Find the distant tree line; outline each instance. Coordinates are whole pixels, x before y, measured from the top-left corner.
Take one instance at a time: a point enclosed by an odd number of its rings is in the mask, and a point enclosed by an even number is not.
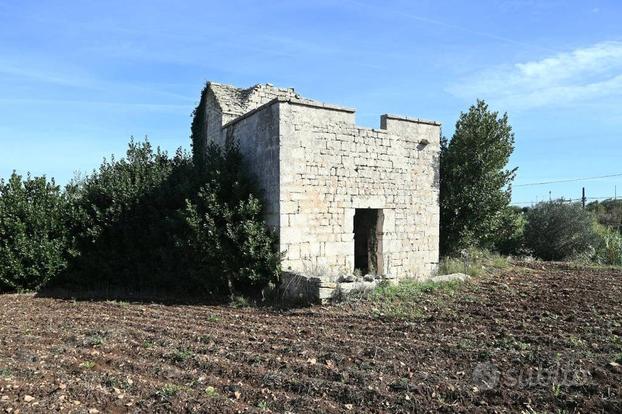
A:
[[[591,202],[587,204],[586,209],[594,214],[599,224],[611,228],[615,229],[622,233],[622,199],[607,199],[607,200]]]

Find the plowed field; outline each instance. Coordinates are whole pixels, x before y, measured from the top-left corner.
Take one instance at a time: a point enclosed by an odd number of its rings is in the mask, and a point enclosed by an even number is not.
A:
[[[425,291],[399,306],[399,312],[375,298],[337,305],[289,310],[219,306],[173,305],[96,301],[77,301],[20,295],[0,295],[0,412],[33,412],[289,412],[622,412],[622,271],[574,268],[569,266],[536,264],[511,269],[464,283],[456,288]]]

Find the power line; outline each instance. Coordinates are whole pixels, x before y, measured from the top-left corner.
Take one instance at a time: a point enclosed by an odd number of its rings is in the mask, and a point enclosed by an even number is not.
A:
[[[523,205],[536,204],[540,202],[545,202],[544,200],[540,200],[538,201],[531,201],[517,202],[513,202],[510,204],[517,205]],[[610,196],[608,197],[586,197],[586,200],[592,200],[594,201],[599,200],[597,201],[604,200],[613,199],[615,198]],[[581,198],[574,198],[576,199],[568,198],[562,198],[564,199],[559,199],[556,201],[571,202],[579,202],[583,199]]]
[[[622,176],[622,173],[600,176],[589,177],[570,179],[556,180],[552,181],[540,182],[521,184],[516,184],[511,187],[520,187],[533,186],[550,184],[561,183],[581,181],[599,179],[605,178],[618,177]]]

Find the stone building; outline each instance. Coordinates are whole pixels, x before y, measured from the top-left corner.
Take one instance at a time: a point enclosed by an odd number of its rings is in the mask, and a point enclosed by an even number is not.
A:
[[[440,123],[395,115],[381,115],[379,128],[363,128],[355,124],[355,110],[300,97],[293,89],[283,89],[267,84],[246,89],[210,82],[204,95],[206,140],[223,144],[228,141],[237,141],[264,193],[267,223],[277,231],[281,250],[284,254],[282,265],[283,271],[293,274],[321,276],[325,287],[340,277],[351,278],[352,273],[385,275],[394,278],[427,278],[436,270],[439,258],[439,155]]]

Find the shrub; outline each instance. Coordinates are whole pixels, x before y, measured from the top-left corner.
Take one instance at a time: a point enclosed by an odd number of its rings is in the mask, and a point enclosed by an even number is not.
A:
[[[204,281],[205,275],[220,275],[220,285],[232,298],[236,292],[248,295],[257,295],[263,287],[278,280],[280,256],[275,250],[276,238],[274,234],[266,229],[263,219],[263,209],[255,190],[256,186],[245,169],[242,157],[236,145],[221,149],[212,143],[206,150],[207,168],[201,173],[205,182],[194,202],[188,202],[183,214],[190,231],[186,235],[187,251],[193,252],[198,260],[194,269],[194,280]]]
[[[172,158],[159,149],[154,150],[148,142],[138,143],[131,141],[125,158],[103,162],[100,169],[80,182],[74,183],[67,189],[74,203],[72,231],[76,236],[79,255],[65,274],[55,285],[73,289],[120,290],[125,294],[193,293],[214,297],[231,296],[236,292],[249,294],[258,292],[278,275],[279,256],[274,250],[274,238],[263,222],[262,207],[253,183],[243,167],[243,160],[236,146],[222,149],[214,145],[207,147],[204,168],[195,170],[190,156],[179,150]]]
[[[44,177],[33,178],[29,175],[24,179],[14,172],[7,181],[0,180],[0,291],[22,291],[35,290],[66,268],[71,249],[71,238],[66,226],[68,207],[67,199],[53,180],[49,181]]]
[[[622,200],[612,199],[607,199],[602,201],[594,201],[589,203],[586,208],[594,213],[598,222],[604,226],[615,229],[622,234]]]
[[[439,264],[438,274],[442,275],[456,273],[464,273],[474,277],[478,277],[484,273],[494,270],[502,269],[508,267],[509,263],[507,258],[499,255],[499,254],[476,248],[469,248],[460,252],[460,255],[448,256],[442,258]]]
[[[564,260],[584,253],[594,246],[597,240],[593,225],[593,216],[576,203],[569,203],[562,200],[539,203],[527,212],[527,223],[525,229],[525,245],[538,257],[545,260]]]
[[[614,265],[622,266],[622,236],[620,233],[609,227],[601,225],[596,225],[596,232],[598,236],[598,241],[596,248],[594,260],[599,264]]]
[[[183,287],[187,284],[180,266],[175,240],[182,222],[179,212],[185,205],[185,200],[193,189],[192,165],[188,155],[179,151],[172,158],[158,149],[154,150],[148,142],[138,143],[131,140],[125,158],[105,160],[99,169],[81,181],[72,183],[67,190],[73,204],[71,230],[76,238],[76,246],[79,254],[57,284],[67,288],[89,289],[122,288],[128,291],[141,290],[160,290]]]
[[[502,210],[499,221],[499,226],[496,232],[490,236],[486,243],[492,251],[496,251],[505,255],[517,255],[522,253],[524,249],[524,234],[526,222],[525,216],[520,208],[511,206]]]

